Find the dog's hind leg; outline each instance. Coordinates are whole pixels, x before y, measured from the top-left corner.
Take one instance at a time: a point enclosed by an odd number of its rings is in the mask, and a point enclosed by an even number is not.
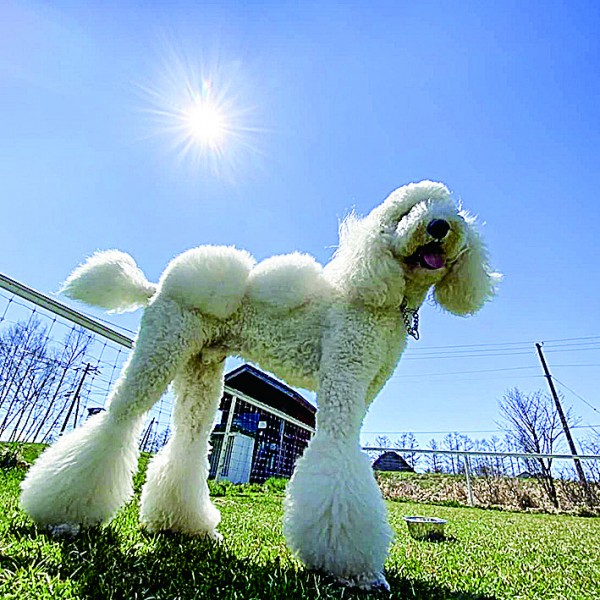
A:
[[[173,416],[173,431],[171,439],[150,462],[141,498],[141,520],[150,531],[169,530],[195,535],[206,535],[219,540],[221,535],[215,531],[220,519],[219,512],[210,500],[207,482],[209,467],[208,457],[210,452],[209,439],[223,390],[224,361],[213,357],[203,360],[203,355],[196,355],[179,371],[174,380],[175,404]]]
[[[78,530],[80,525],[89,526],[110,520],[132,494],[132,475],[137,467],[138,439],[145,414],[160,397],[175,375],[180,364],[198,349],[202,332],[197,330],[199,320],[170,300],[158,299],[145,312],[134,350],[111,394],[107,412],[92,417],[82,426],[62,437],[39,457],[31,468],[22,484],[21,507],[39,524],[58,527],[59,531]]]

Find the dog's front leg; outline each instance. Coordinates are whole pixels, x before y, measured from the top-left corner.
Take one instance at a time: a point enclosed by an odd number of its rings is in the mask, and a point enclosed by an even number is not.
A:
[[[389,588],[382,572],[392,535],[381,493],[374,478],[369,459],[361,450],[359,439],[360,428],[366,412],[366,396],[369,385],[379,367],[381,358],[381,333],[371,317],[345,311],[334,316],[328,339],[324,340],[319,392],[319,411],[317,417],[317,432],[300,460],[288,488],[284,529],[289,546],[309,568],[330,573],[344,584],[365,589]]]

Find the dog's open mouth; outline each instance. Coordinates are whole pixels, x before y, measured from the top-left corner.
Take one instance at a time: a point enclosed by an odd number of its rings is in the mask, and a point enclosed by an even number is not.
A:
[[[412,266],[418,266],[430,270],[436,270],[445,267],[445,256],[441,244],[438,242],[431,242],[417,248],[417,251],[405,259],[406,263]]]

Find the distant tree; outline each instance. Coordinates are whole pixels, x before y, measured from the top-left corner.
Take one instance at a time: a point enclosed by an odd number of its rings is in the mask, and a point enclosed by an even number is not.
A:
[[[426,456],[429,471],[435,473],[439,473],[443,472],[443,464],[439,456],[433,453],[428,453]],[[435,451],[439,449],[439,446],[436,440],[433,437],[429,442],[428,448]]]
[[[148,451],[152,453],[158,452],[168,442],[171,432],[170,426],[166,426],[161,432],[157,432],[149,446]]]
[[[39,392],[40,384],[47,382],[52,370],[52,363],[48,355],[48,341],[47,330],[33,314],[29,320],[18,322],[7,329],[0,337],[0,435],[10,429],[14,431],[17,423],[21,421],[25,411]]]
[[[473,448],[473,441],[466,435],[455,432],[446,435],[443,440],[443,448],[453,452],[468,451]],[[464,470],[464,463],[465,459],[459,454],[448,454],[446,459],[447,471],[453,474],[461,474]]]
[[[394,446],[396,448],[406,449],[410,451],[401,453],[403,457],[413,469],[415,469],[419,460],[419,456],[417,452],[412,452],[412,450],[418,449],[419,445],[417,440],[414,434],[410,432],[405,432],[395,441]]]
[[[390,438],[386,435],[377,435],[373,444],[372,447],[381,448],[392,448],[392,442]],[[372,461],[377,459],[382,453],[381,451],[369,451],[368,454]],[[371,444],[367,442],[366,446],[371,446]]]
[[[600,455],[600,432],[594,431],[594,433],[581,443],[584,454],[596,455]],[[600,461],[596,460],[588,460],[583,462],[587,477],[591,480],[596,482],[600,482]]]
[[[511,456],[506,457],[507,470],[507,474],[513,477],[515,477],[525,470],[527,469],[522,460],[517,457]],[[505,452],[510,453],[515,453],[520,451],[519,447],[512,436],[505,432],[502,442],[502,447]]]
[[[509,437],[514,443],[518,451],[526,453],[551,454],[555,452],[560,439],[563,433],[560,421],[554,402],[550,396],[540,391],[527,394],[516,388],[507,391],[499,402],[500,412],[504,420],[501,424]],[[529,473],[539,477],[544,489],[553,505],[558,508],[558,498],[554,478],[552,472],[552,458],[525,458],[524,462]],[[569,410],[566,414],[567,421],[573,423],[573,418]]]
[[[494,476],[495,474],[495,469],[491,457],[477,455],[471,458],[471,463],[472,469],[475,474],[487,477]],[[484,439],[476,439],[473,441],[472,450],[479,452],[490,452],[490,444],[488,440]]]
[[[375,447],[386,448],[391,448],[392,446],[392,442],[390,438],[386,435],[378,435],[375,439]]]
[[[507,457],[501,456],[497,456],[491,459],[491,461],[493,464],[493,468],[495,475],[500,476],[505,476],[507,473],[507,467],[505,463],[505,458]],[[506,452],[506,449],[505,449],[501,439],[498,436],[494,435],[488,440],[488,450],[492,452]]]
[[[443,449],[453,452],[459,450],[459,442],[457,433],[448,433],[443,440]],[[452,474],[458,474],[460,464],[458,459],[458,455],[452,454],[446,454],[445,457],[446,471]]]

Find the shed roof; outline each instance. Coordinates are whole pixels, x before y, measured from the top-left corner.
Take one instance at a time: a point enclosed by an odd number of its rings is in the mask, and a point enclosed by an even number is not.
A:
[[[406,460],[399,454],[393,451],[389,451],[384,453],[374,461],[372,466],[374,470],[387,471],[407,471],[414,472],[414,470]]]
[[[295,418],[314,428],[315,424],[315,416],[317,409],[298,392],[272,376],[249,364],[246,363],[224,375],[227,386]]]

